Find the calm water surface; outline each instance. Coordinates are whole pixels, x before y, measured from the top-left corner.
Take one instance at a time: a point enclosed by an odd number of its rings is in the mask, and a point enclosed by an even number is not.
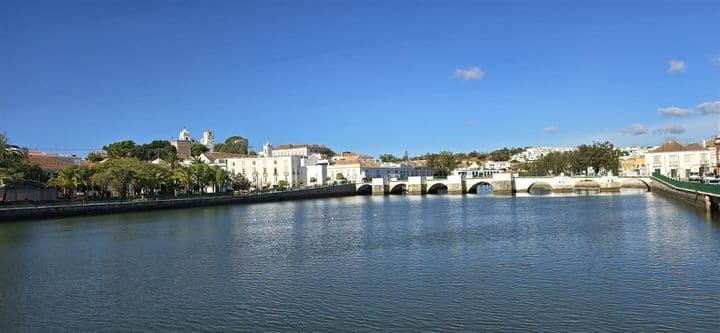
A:
[[[190,331],[488,331],[720,331],[720,224],[701,213],[652,194],[601,196],[496,197],[490,196],[394,196],[382,198],[364,197],[216,207],[0,224],[0,331]]]

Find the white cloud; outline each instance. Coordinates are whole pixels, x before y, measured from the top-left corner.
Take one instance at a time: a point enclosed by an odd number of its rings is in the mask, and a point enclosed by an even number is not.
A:
[[[710,63],[713,65],[720,67],[720,54],[719,54],[715,56],[714,56],[710,59]]]
[[[557,132],[558,128],[555,126],[544,127],[543,131],[549,134],[555,134]]]
[[[667,107],[665,108],[661,108],[657,110],[658,114],[665,116],[674,116],[679,117],[691,115],[695,113],[693,110],[676,107]]]
[[[654,130],[653,134],[657,135],[678,134],[682,134],[686,131],[684,127],[678,124],[671,124],[658,128]]]
[[[620,131],[622,132],[633,136],[636,136],[643,135],[648,133],[648,129],[642,125],[638,124],[634,124]]]
[[[707,102],[699,104],[697,108],[702,112],[702,114],[706,115],[715,114],[720,114],[720,101],[715,101],[711,102]]]
[[[673,74],[678,73],[682,73],[687,71],[687,67],[684,61],[676,60],[671,60],[669,63],[668,73]]]
[[[471,68],[463,69],[456,69],[454,75],[455,78],[460,78],[464,80],[479,80],[483,79],[485,75],[484,71],[477,67],[469,67]]]

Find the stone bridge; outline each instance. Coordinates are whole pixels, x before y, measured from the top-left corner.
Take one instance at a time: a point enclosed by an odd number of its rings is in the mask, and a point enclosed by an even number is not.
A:
[[[433,194],[447,191],[448,194],[456,194],[477,193],[479,188],[491,191],[498,194],[527,193],[534,189],[555,192],[571,192],[581,190],[589,190],[605,192],[616,192],[623,188],[641,188],[650,191],[651,177],[618,177],[614,176],[600,177],[568,177],[564,176],[552,177],[516,177],[510,174],[496,174],[489,178],[467,178],[463,176],[450,176],[441,179],[430,177],[410,177],[405,180],[391,180],[383,178],[374,178],[372,182],[355,184],[358,194],[369,194],[378,195],[407,193],[416,195]]]

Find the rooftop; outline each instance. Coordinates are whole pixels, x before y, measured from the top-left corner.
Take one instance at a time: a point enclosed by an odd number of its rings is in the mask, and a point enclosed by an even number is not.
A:
[[[55,156],[29,156],[30,163],[38,165],[43,171],[50,172],[56,172],[61,170],[67,167],[74,165],[74,164],[66,161]]]
[[[706,140],[701,143],[694,143],[686,145],[681,144],[675,140],[670,140],[665,143],[649,151],[649,153],[679,152],[686,151],[702,151],[715,146],[714,140]]]
[[[248,156],[244,154],[231,153],[213,152],[206,152],[202,154],[210,160],[214,161],[219,159],[238,158],[247,158]]]

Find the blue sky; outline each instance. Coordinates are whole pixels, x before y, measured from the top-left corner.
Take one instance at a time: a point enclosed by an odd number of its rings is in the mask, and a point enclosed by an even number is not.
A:
[[[238,134],[248,138],[257,150],[265,140],[275,143],[321,143],[338,150],[351,150],[373,154],[410,152],[490,150],[505,146],[570,146],[607,139],[619,145],[655,145],[672,136],[686,142],[712,137],[717,133],[720,101],[720,1],[707,1],[321,1],[1,1],[0,10],[0,132],[5,132],[13,143],[41,150],[83,154],[115,141],[131,139],[139,143],[172,138],[185,126],[198,138],[206,127],[214,130],[218,139]]]

